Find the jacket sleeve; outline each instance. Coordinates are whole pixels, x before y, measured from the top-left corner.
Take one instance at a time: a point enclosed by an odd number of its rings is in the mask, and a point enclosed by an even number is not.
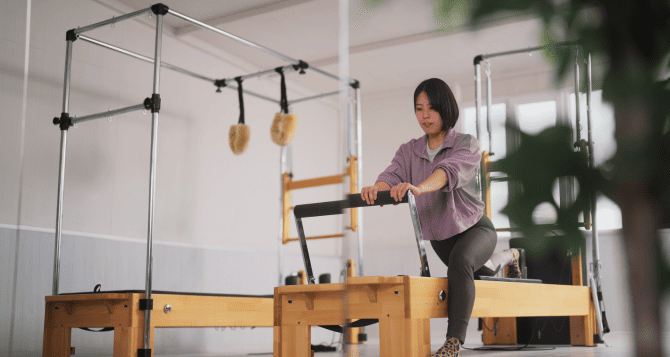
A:
[[[375,183],[382,181],[393,187],[403,182],[407,182],[408,177],[407,173],[409,170],[409,159],[403,154],[406,148],[406,144],[403,144],[397,151],[393,160],[391,164],[378,177]]]
[[[463,187],[471,181],[475,176],[480,166],[481,154],[478,140],[473,135],[466,135],[453,146],[451,153],[438,163],[436,169],[442,169],[447,174],[447,184],[441,190],[444,192],[450,192],[457,188]]]

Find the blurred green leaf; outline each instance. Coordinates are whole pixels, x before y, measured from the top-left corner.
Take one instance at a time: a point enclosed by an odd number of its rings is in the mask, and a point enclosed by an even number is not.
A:
[[[508,126],[508,130],[516,132],[521,137],[519,149],[500,160],[502,170],[507,176],[520,184],[522,193],[511,197],[502,212],[508,216],[512,222],[519,226],[525,237],[539,237],[547,235],[552,228],[535,224],[532,215],[537,206],[546,202],[553,206],[557,213],[557,228],[566,239],[565,243],[568,248],[578,248],[582,239],[578,223],[579,214],[588,207],[589,195],[605,184],[605,180],[597,170],[589,168],[586,158],[583,154],[574,151],[571,144],[572,130],[567,126],[557,126],[546,129],[536,135],[529,135],[512,126]],[[573,177],[578,181],[580,189],[575,201],[571,207],[560,208],[553,196],[553,184],[561,177]]]

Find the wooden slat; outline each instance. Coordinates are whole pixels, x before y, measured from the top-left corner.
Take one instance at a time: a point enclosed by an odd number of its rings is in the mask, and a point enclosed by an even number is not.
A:
[[[563,316],[584,316],[588,314],[589,291],[587,287],[546,284],[537,284],[485,281],[474,281],[477,293],[475,303],[473,308],[472,317]],[[440,289],[448,293],[448,282],[446,278],[411,278],[410,279],[410,295],[409,318],[434,318],[447,317],[447,312],[439,298]]]
[[[335,238],[343,238],[345,234],[329,234],[331,235],[311,236],[305,237],[307,241],[308,240],[322,239]],[[285,243],[291,242],[294,241],[298,241],[301,239],[297,238],[288,238],[290,239],[285,239]]]
[[[291,192],[289,186],[291,179],[289,176],[289,173],[283,173],[283,194],[282,225],[282,238],[283,244],[287,244],[290,237],[290,209]]]
[[[321,186],[339,184],[343,183],[345,178],[346,174],[338,174],[340,175],[335,175],[302,180],[294,181],[289,182],[288,187],[289,190],[294,190]]]
[[[98,293],[94,294],[78,294],[68,295],[46,296],[45,301],[73,301],[96,300],[96,301],[103,300],[119,300],[130,299],[132,293]]]
[[[583,316],[588,314],[589,291],[587,287],[546,284],[535,284],[481,281],[475,281],[477,294],[473,310],[472,317],[557,316]]]
[[[391,276],[369,276],[367,277],[356,277],[347,279],[347,284],[354,285],[379,284],[404,284],[404,278],[410,278],[406,277],[398,276],[399,277]]]
[[[154,327],[215,327],[219,326],[240,327],[270,327],[274,325],[273,320],[274,316],[273,311],[274,302],[272,298],[227,297],[213,296],[169,295],[153,295],[154,303],[154,310],[151,322]],[[171,313],[165,313],[164,307],[171,304]]]
[[[112,300],[102,299],[98,300],[84,299],[76,299],[82,295],[71,295],[73,301],[50,301],[46,303],[46,308],[49,315],[49,320],[44,322],[52,324],[52,327],[67,327],[71,328],[82,327],[127,327],[131,325],[132,321],[131,317],[133,309],[133,302],[132,295],[140,295],[138,294],[126,294],[131,298],[123,300]]]

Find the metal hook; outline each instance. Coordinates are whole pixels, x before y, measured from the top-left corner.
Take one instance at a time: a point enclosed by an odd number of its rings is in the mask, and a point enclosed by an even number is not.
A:
[[[491,61],[487,60],[485,62],[485,72],[487,76],[490,76],[491,73],[490,68],[490,62]]]
[[[112,116],[110,116],[107,118],[108,122],[111,122],[112,120]],[[111,108],[108,108],[108,112],[111,111]]]
[[[113,15],[112,19],[111,28],[115,28],[115,16]]]

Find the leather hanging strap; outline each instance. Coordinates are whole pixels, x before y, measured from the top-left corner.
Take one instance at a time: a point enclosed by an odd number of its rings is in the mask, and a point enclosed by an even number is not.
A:
[[[285,114],[288,114],[288,103],[286,89],[286,85],[284,72],[282,67],[279,67],[275,69],[280,75],[281,77],[281,98],[280,100],[281,112]]]
[[[243,90],[242,81],[243,81],[241,77],[236,77],[235,80],[237,81],[238,85],[238,94],[239,102],[240,114],[238,124],[245,124],[244,108],[243,95]]]

